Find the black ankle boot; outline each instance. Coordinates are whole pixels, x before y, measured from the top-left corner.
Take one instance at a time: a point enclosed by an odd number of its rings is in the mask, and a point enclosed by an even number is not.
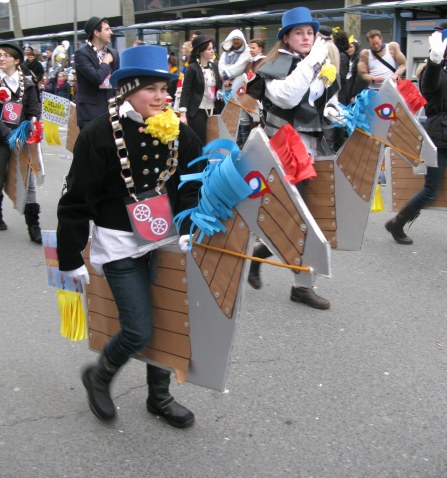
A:
[[[195,417],[192,412],[182,405],[175,401],[174,397],[169,393],[170,377],[170,372],[155,366],[147,364],[147,380],[149,391],[149,395],[146,402],[147,410],[151,413],[163,417],[171,425],[178,428],[186,428],[193,425]]]
[[[2,193],[0,193],[0,230],[7,230],[7,226],[3,219],[2,212],[2,207],[3,197],[4,197]]]
[[[299,287],[292,287],[290,299],[295,302],[302,302],[314,308],[319,309],[328,309],[330,306],[330,302],[326,299],[316,294],[313,288]]]
[[[260,271],[261,263],[259,262],[251,261],[248,278],[248,284],[255,289],[262,289],[262,282],[260,276]],[[265,259],[273,255],[266,245],[262,243],[258,243],[254,248],[252,255],[258,258]]]
[[[82,381],[87,391],[89,404],[91,410],[100,420],[109,421],[116,417],[116,410],[110,395],[110,386],[112,380],[119,368],[110,362],[102,352],[99,358],[97,365],[93,365],[86,368],[82,374]]]
[[[385,227],[388,232],[390,232],[393,238],[397,243],[405,245],[409,245],[413,244],[413,240],[405,234],[403,227],[409,222],[413,222],[419,215],[420,211],[415,209],[407,204],[404,208],[401,209],[395,217],[385,223]]]
[[[262,288],[262,284],[260,276],[260,269],[261,263],[253,261],[251,261],[248,278],[248,283],[252,288],[256,289],[260,289]]]
[[[28,227],[29,236],[31,241],[38,244],[42,244],[41,230],[39,225],[39,221],[40,205],[36,203],[29,203],[25,205],[24,215],[25,213],[25,220]]]

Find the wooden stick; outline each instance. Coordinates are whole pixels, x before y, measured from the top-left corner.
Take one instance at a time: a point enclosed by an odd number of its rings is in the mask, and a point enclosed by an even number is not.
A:
[[[263,259],[256,257],[221,248],[204,244],[200,244],[193,240],[193,244],[199,247],[234,256],[240,258],[251,260],[255,262],[264,263],[279,267],[286,268],[303,272],[311,272],[313,268],[309,267],[305,267],[286,264],[280,262]]]

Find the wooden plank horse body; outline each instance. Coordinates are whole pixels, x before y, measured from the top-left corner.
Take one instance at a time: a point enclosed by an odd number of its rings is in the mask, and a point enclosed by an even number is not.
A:
[[[11,151],[8,166],[5,188],[6,193],[13,203],[14,207],[19,213],[23,214],[25,207],[28,188],[31,174],[35,174],[37,186],[43,183],[45,174],[40,143],[20,144],[17,141],[15,150]]]
[[[168,246],[157,250],[158,261],[156,281],[149,287],[153,303],[154,332],[151,341],[140,355],[141,359],[175,370],[179,382],[186,381],[220,391],[225,389],[235,332],[248,271],[248,260],[194,245],[191,251],[181,252],[177,246]],[[240,176],[253,189],[250,197],[238,203],[233,210],[233,216],[226,220],[226,232],[205,237],[203,244],[245,254],[250,254],[255,235],[261,237],[284,262],[296,265],[311,266],[315,274],[330,275],[330,247],[295,188],[284,179],[284,171],[277,157],[270,148],[268,139],[263,130],[257,128],[250,137],[234,165]],[[92,282],[86,286],[90,348],[100,351],[119,328],[118,313],[105,278],[98,276],[86,260]]]
[[[283,168],[271,149],[265,133],[259,127],[253,130],[234,166],[249,185],[254,183],[252,196],[237,204],[232,217],[226,221],[227,231],[204,239],[206,245],[249,254],[254,235],[261,237],[277,256],[287,264],[311,266],[315,274],[330,275],[330,247],[322,232],[326,234],[333,247],[348,249],[359,249],[361,245],[385,142],[401,149],[410,141],[409,135],[417,136],[416,155],[425,159],[425,164],[431,165],[436,151],[421,126],[416,122],[393,85],[385,84],[366,113],[373,136],[356,131],[336,156],[316,158],[317,179],[308,188],[305,204],[295,187],[285,181]],[[153,304],[154,333],[151,341],[140,355],[141,359],[175,370],[179,382],[186,381],[217,390],[225,388],[238,316],[245,286],[248,264],[244,259],[194,245],[192,251],[186,253],[171,245],[157,251],[158,261],[156,280],[150,287]],[[99,276],[89,267],[92,282],[87,286],[88,318],[90,347],[98,352],[119,329],[118,313],[105,279]],[[239,106],[236,101],[226,106],[228,114],[216,119],[215,133],[233,137],[237,130]],[[391,105],[398,116],[391,121],[380,118],[380,110]],[[416,161],[415,167],[424,168]]]
[[[400,147],[398,151],[391,148],[385,148],[385,168],[386,186],[385,202],[387,210],[398,211],[418,192],[423,188],[427,167],[437,167],[436,148],[428,135],[413,115],[409,116],[406,111],[399,110],[397,114],[407,126],[395,135],[400,139]],[[444,170],[444,178],[438,198],[426,208],[446,210],[447,206],[447,170]],[[415,157],[423,161],[424,162],[415,161]]]
[[[393,156],[403,158],[411,164],[416,173],[424,173],[427,166],[436,165],[436,149],[425,131],[410,110],[393,81],[387,80],[364,112],[364,122],[370,126],[371,134],[366,134],[356,129],[340,150],[336,156],[321,156],[315,158],[316,177],[305,190],[306,203],[333,248],[345,250],[360,250],[381,165],[386,149],[392,151]],[[387,144],[396,149],[386,148]]]

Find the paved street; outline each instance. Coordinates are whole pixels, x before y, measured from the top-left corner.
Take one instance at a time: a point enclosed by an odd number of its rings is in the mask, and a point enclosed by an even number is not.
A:
[[[47,287],[41,248],[29,241],[24,220],[5,198],[4,216],[9,228],[0,232],[1,258],[0,343],[0,478],[120,478],[124,477],[251,478],[283,477],[304,478],[442,478],[447,476],[447,384],[445,379],[447,372],[447,213],[425,210],[409,231],[415,245],[399,247],[382,227],[392,213],[371,214],[361,252],[332,252],[333,278],[318,280],[318,292],[331,300],[331,310],[321,312],[289,301],[291,273],[268,265],[263,268],[264,290],[247,289],[237,334],[227,393],[219,393],[188,384],[172,386],[175,397],[196,413],[196,426],[186,430],[173,429],[146,411],[145,365],[133,360],[117,378],[112,392],[120,415],[114,425],[103,425],[90,412],[79,376],[82,367],[97,356],[82,342],[72,342],[60,337],[55,291]],[[56,208],[63,177],[71,163],[64,148],[45,145],[46,185],[37,192],[42,207],[41,224],[44,229],[56,228]]]

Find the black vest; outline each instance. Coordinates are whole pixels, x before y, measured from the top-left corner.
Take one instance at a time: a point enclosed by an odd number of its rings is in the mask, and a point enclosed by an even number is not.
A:
[[[274,128],[279,127],[286,122],[292,125],[296,131],[308,134],[317,134],[323,131],[322,124],[323,110],[327,102],[339,89],[339,84],[338,79],[329,88],[325,89],[325,93],[315,101],[313,107],[309,102],[310,88],[305,94],[299,104],[290,109],[283,109],[273,104],[269,99],[264,96],[262,100],[266,117],[266,125]],[[255,72],[261,79],[285,79],[295,68],[301,60],[300,58],[280,52],[279,56],[273,61],[263,65]]]

